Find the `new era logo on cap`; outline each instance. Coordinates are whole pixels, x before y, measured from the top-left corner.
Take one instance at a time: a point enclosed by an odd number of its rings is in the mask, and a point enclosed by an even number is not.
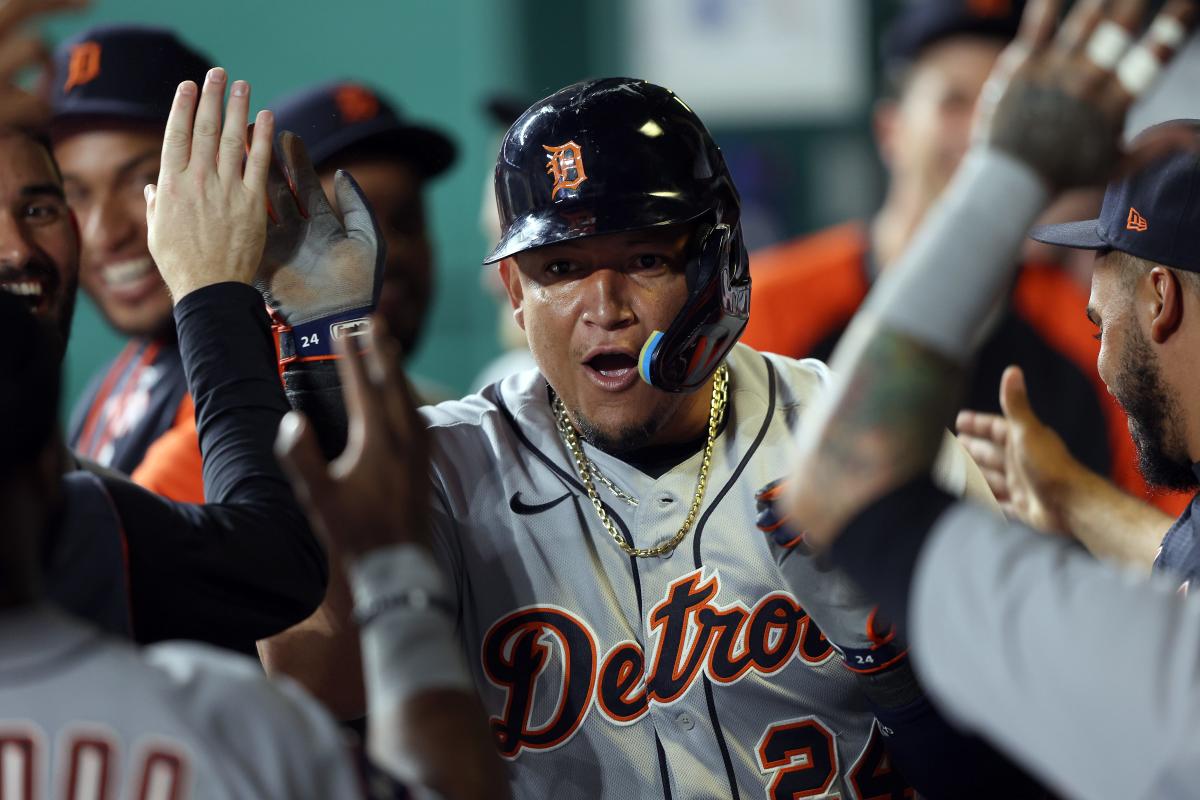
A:
[[[1131,206],[1128,213],[1125,229],[1138,232],[1145,232],[1148,228],[1148,222],[1135,208]]]
[[[101,53],[101,47],[99,43],[92,41],[87,41],[74,45],[71,49],[68,67],[68,74],[63,87],[64,93],[95,80],[100,75]]]
[[[1034,227],[1031,233],[1032,238],[1049,244],[1098,251],[1117,251],[1168,267],[1200,273],[1200,154],[1191,149],[1184,149],[1158,159],[1135,172],[1110,183],[1106,190],[1099,216],[1094,219]],[[1190,130],[1200,142],[1200,120],[1176,120],[1148,129],[1130,143],[1135,147],[1166,124],[1185,132]]]

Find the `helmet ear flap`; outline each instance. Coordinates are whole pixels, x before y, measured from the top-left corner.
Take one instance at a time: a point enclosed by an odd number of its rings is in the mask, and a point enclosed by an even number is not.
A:
[[[695,391],[705,383],[735,344],[748,321],[750,284],[747,255],[739,226],[720,223],[700,229],[697,233],[696,255],[687,267],[689,279],[689,298],[666,331],[655,331],[646,342],[639,357],[639,373],[646,382],[664,391],[677,392]]]

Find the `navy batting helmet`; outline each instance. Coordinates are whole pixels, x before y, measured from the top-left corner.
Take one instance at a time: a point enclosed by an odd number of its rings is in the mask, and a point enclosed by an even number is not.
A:
[[[493,263],[531,249],[580,238],[685,223],[695,224],[686,267],[689,298],[666,331],[655,331],[644,346],[639,363],[640,374],[649,384],[667,391],[691,391],[703,385],[741,335],[748,318],[750,286],[749,264],[739,225],[739,197],[720,151],[696,114],[671,91],[638,79],[610,78],[573,84],[533,105],[517,119],[504,138],[494,177],[502,234],[500,242],[483,263]]]

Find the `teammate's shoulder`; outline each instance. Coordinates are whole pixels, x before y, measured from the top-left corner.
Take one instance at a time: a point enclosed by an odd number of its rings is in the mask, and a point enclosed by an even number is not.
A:
[[[210,713],[228,713],[258,717],[272,709],[288,714],[298,706],[304,711],[310,700],[302,695],[299,700],[286,682],[268,678],[259,663],[248,657],[224,651],[208,645],[193,642],[173,641],[148,646],[141,651],[145,663],[162,675],[169,690],[182,698],[189,698],[207,708]]]
[[[218,761],[246,765],[271,792],[271,797],[356,797],[356,781],[341,730],[326,710],[297,684],[285,677],[266,677],[258,661],[198,643],[168,642],[145,648],[142,659],[165,679],[165,700]]]
[[[767,286],[819,280],[824,276],[843,278],[845,270],[861,263],[867,252],[867,240],[863,225],[858,222],[849,222],[766,247],[751,254],[752,275],[754,282]]]
[[[192,722],[204,725],[232,726],[250,742],[258,734],[329,742],[338,738],[336,724],[316,701],[287,677],[267,677],[258,662],[248,657],[196,642],[173,641],[152,645],[141,650],[144,662],[164,678],[165,690],[179,709],[187,709]]]

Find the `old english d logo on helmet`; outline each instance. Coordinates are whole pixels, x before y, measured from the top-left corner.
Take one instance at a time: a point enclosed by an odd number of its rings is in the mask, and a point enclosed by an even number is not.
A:
[[[63,93],[68,92],[73,88],[87,84],[99,76],[100,71],[101,47],[98,42],[86,41],[72,47],[68,67],[68,75],[63,87]]]
[[[551,194],[552,199],[557,197],[559,191],[578,188],[587,178],[580,146],[573,141],[553,147],[542,145],[548,153],[546,171],[553,179]]]

